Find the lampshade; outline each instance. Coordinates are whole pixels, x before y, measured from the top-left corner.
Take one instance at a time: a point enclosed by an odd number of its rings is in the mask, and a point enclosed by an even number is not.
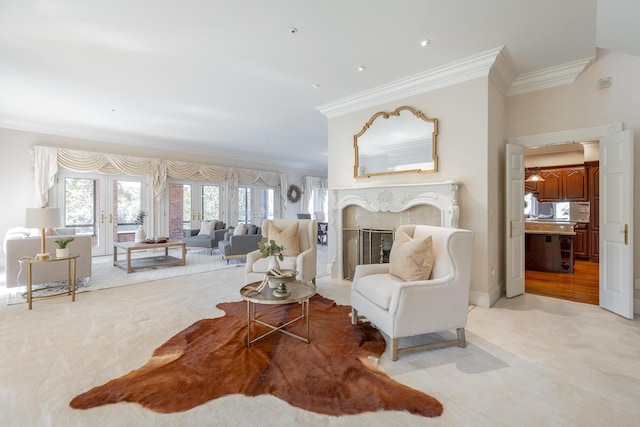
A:
[[[536,173],[529,176],[525,181],[528,182],[543,182],[546,180]]]
[[[57,208],[27,208],[25,216],[25,228],[41,228],[41,252],[35,256],[39,258],[48,258],[48,254],[45,251],[45,229],[58,227],[60,223],[60,210]]]

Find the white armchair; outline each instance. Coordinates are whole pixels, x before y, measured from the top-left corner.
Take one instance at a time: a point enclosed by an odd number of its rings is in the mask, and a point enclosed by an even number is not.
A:
[[[403,241],[424,241],[431,235],[433,260],[431,273],[427,280],[406,281],[389,272],[394,270],[394,251],[392,247],[390,264],[357,265],[351,288],[352,323],[357,324],[358,314],[362,315],[390,338],[390,358],[396,361],[399,353],[456,344],[462,347],[466,346],[464,330],[466,325],[469,301],[470,279],[473,235],[471,231],[422,225],[404,225],[397,228],[394,246]],[[398,349],[398,338],[450,330],[457,329],[457,339],[439,342],[413,347]],[[410,254],[402,259],[410,259],[414,256]]]
[[[279,261],[281,268],[296,270],[298,273],[298,279],[308,281],[315,283],[317,258],[317,222],[313,220],[274,219],[272,220],[264,220],[262,224],[262,235],[271,240],[269,233],[273,233],[275,229],[282,230],[287,230],[292,226],[297,226],[297,248],[293,248],[293,253],[289,255],[285,254],[284,261]],[[256,250],[247,254],[245,270],[245,283],[249,283],[262,280],[268,270],[269,258],[263,258],[260,251]],[[284,244],[286,250],[291,250],[286,246],[294,246]]]

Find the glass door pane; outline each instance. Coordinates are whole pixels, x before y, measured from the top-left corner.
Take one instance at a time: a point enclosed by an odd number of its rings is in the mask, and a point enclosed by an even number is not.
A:
[[[100,181],[92,178],[64,177],[63,182],[63,202],[62,206],[63,214],[63,222],[62,226],[66,228],[74,228],[77,234],[83,234],[92,236],[92,248],[96,248],[101,246],[101,235],[100,220],[104,220],[104,214],[99,217]]]
[[[260,226],[264,219],[272,219],[275,215],[275,189],[268,187],[240,187],[238,190],[238,223],[242,222],[254,224]]]
[[[110,214],[109,223],[113,225],[113,242],[133,241],[135,237],[135,230],[139,227],[136,223],[136,218],[140,210],[142,210],[142,182],[136,181],[113,180],[113,213]],[[113,223],[113,218],[118,219]]]
[[[221,220],[220,203],[220,187],[213,185],[201,185],[201,204],[202,220],[204,221]]]

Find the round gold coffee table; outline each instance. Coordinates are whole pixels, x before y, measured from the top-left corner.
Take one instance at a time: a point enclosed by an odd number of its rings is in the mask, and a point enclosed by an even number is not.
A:
[[[249,347],[255,342],[270,335],[275,332],[279,332],[301,340],[309,344],[309,300],[316,292],[316,288],[312,283],[303,281],[293,281],[286,284],[290,294],[284,297],[278,297],[273,294],[273,289],[266,287],[259,293],[257,289],[261,282],[256,282],[248,284],[241,288],[240,293],[243,300],[247,301],[247,347]],[[281,325],[273,325],[256,318],[256,305],[281,305],[301,302],[301,315]],[[302,319],[306,320],[306,337],[298,335],[284,329],[286,327]],[[271,330],[255,338],[251,338],[251,323],[256,323],[270,328]]]

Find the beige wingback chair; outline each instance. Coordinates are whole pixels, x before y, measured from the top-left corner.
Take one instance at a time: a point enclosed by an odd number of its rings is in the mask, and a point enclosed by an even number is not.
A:
[[[277,229],[284,231],[295,225],[297,228],[297,241],[298,249],[291,255],[285,256],[283,261],[279,261],[281,268],[286,269],[292,269],[298,272],[297,279],[308,281],[315,283],[317,256],[317,222],[314,220],[274,219],[272,220],[264,220],[262,224],[262,235],[270,239],[269,233]],[[263,258],[260,251],[256,250],[247,254],[245,270],[245,283],[249,283],[262,280],[268,270],[269,258]],[[293,248],[287,248],[285,243],[285,249],[288,250]]]
[[[351,289],[352,321],[355,325],[358,320],[358,314],[362,315],[390,338],[390,358],[396,361],[399,353],[456,344],[462,347],[466,346],[464,331],[466,325],[469,301],[470,279],[473,235],[471,231],[422,225],[404,225],[397,228],[394,246],[399,240],[401,233],[405,233],[403,238],[423,239],[431,235],[432,243],[433,265],[429,280],[407,281],[389,273],[394,254],[393,247],[389,264],[357,265]],[[457,339],[439,342],[408,348],[398,349],[398,338],[444,331],[457,329]]]

